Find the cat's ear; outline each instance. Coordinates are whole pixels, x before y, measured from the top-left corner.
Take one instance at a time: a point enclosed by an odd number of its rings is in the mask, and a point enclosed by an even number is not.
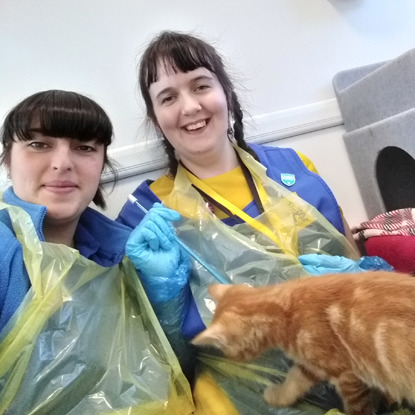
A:
[[[225,345],[225,339],[223,335],[219,326],[212,323],[208,328],[203,331],[191,340],[191,343],[198,346],[213,346],[219,349],[223,349]]]
[[[232,285],[224,284],[213,284],[208,287],[208,290],[214,300],[219,301]]]

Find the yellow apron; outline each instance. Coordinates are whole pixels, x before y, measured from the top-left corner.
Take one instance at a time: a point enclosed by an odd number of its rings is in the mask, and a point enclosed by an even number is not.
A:
[[[133,265],[126,257],[122,263],[112,267],[102,267],[80,255],[78,251],[65,246],[39,241],[30,217],[23,209],[0,202],[0,208],[8,211],[15,233],[23,248],[24,261],[32,286],[20,307],[1,333],[0,342],[0,414],[26,415],[75,414],[83,415],[105,414],[176,415],[191,414],[194,408],[190,389],[177,360],[162,330],[140,283]]]
[[[297,258],[300,254],[325,253],[358,259],[358,255],[343,235],[337,231],[317,209],[266,176],[266,169],[246,152],[236,147],[243,162],[250,172],[261,195],[264,213],[255,218],[251,218],[214,192],[181,166],[178,170],[172,191],[163,201],[165,205],[180,212],[183,218],[176,227],[177,234],[192,249],[231,283],[247,283],[253,286],[264,286],[307,275]],[[298,403],[295,408],[271,408],[265,402],[262,396],[264,388],[271,383],[281,381],[290,367],[290,362],[281,352],[273,350],[253,362],[246,364],[231,362],[214,354],[199,353],[198,362],[200,373],[197,379],[194,394],[197,415],[239,414],[243,415],[274,414],[282,415],[315,414],[321,415],[338,403],[337,397],[323,386],[310,400]],[[194,262],[190,284],[200,316],[206,325],[210,323],[214,310],[214,302],[207,290],[209,285],[219,282],[198,263]],[[235,215],[243,219],[245,223],[230,227],[217,219],[194,186],[218,201]]]

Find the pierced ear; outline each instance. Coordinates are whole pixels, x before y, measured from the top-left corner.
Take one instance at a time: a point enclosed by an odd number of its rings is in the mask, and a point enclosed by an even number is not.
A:
[[[219,301],[224,295],[232,285],[224,284],[213,284],[208,287],[208,290],[212,297],[217,301]]]
[[[216,325],[212,324],[212,325],[200,333],[195,337],[191,341],[192,344],[199,346],[213,346],[221,350],[225,344],[224,339],[220,332],[220,328]]]

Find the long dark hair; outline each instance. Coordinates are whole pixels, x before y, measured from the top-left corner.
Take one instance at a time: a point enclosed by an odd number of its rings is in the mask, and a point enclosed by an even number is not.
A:
[[[11,150],[14,142],[32,140],[33,124],[37,124],[36,131],[51,137],[62,137],[86,141],[95,140],[104,146],[104,163],[103,167],[107,167],[113,174],[116,180],[116,172],[107,154],[107,147],[111,144],[113,136],[113,129],[111,121],[105,111],[93,100],[75,92],[59,90],[49,90],[36,93],[28,97],[15,106],[6,117],[0,132],[1,142],[4,148],[0,156],[0,163],[9,166]],[[92,202],[104,209],[106,204],[101,183]]]
[[[230,118],[234,120],[233,124],[230,128],[229,135],[233,135],[239,146],[257,158],[255,154],[245,141],[244,137],[243,112],[232,81],[228,75],[221,57],[214,48],[203,40],[193,35],[177,32],[163,31],[151,41],[142,55],[139,67],[139,85],[146,107],[148,117],[156,126],[157,122],[149,91],[150,85],[158,80],[159,66],[164,65],[166,69],[171,69],[176,72],[188,72],[203,67],[216,75],[224,91],[226,97]],[[174,148],[163,135],[163,143],[168,159],[169,172],[174,176],[177,172],[178,162],[175,156]]]

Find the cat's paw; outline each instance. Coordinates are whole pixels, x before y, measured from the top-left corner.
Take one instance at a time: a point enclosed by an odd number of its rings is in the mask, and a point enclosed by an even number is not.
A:
[[[291,393],[285,388],[283,384],[274,384],[267,387],[264,392],[264,398],[267,403],[272,406],[276,406],[285,407],[292,406],[297,400],[298,396]]]

